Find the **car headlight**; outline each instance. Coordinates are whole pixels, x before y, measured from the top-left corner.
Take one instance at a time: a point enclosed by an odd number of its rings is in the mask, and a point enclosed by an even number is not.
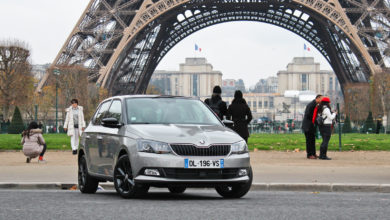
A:
[[[247,153],[248,151],[248,147],[245,141],[244,140],[239,142],[238,142],[231,145],[231,152],[237,154]]]
[[[171,151],[169,144],[161,142],[146,140],[139,140],[137,144],[138,150],[138,151],[142,152],[155,153],[161,154],[166,153],[170,153]]]

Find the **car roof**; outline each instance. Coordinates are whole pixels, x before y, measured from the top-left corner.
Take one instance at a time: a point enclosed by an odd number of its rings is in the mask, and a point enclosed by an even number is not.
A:
[[[106,100],[116,99],[120,99],[135,98],[175,98],[184,99],[188,99],[201,100],[197,97],[193,97],[181,96],[163,95],[142,95],[138,94],[136,95],[123,95],[110,97],[102,101],[103,102],[108,101]]]

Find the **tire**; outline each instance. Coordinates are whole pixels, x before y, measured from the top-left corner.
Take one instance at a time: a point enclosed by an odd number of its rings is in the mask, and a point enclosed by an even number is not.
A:
[[[184,186],[169,186],[168,189],[171,193],[178,194],[179,194],[183,193],[186,189],[186,187]]]
[[[88,194],[95,193],[97,190],[99,181],[88,174],[88,170],[86,160],[85,155],[82,155],[78,163],[78,182],[79,190],[83,193],[90,193]]]
[[[251,166],[248,173],[249,181],[245,183],[227,184],[219,185],[215,187],[216,190],[218,194],[225,198],[240,198],[246,194],[249,191],[252,184],[253,176]]]
[[[147,193],[149,189],[149,186],[135,183],[134,181],[134,177],[132,173],[130,161],[128,155],[122,155],[118,160],[116,165],[114,169],[114,185],[116,190],[120,195],[122,197],[127,199],[128,198],[135,198],[143,195]]]

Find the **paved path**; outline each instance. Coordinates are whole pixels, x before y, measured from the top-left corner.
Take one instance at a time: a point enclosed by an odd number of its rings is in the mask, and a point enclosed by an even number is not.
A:
[[[362,151],[352,152],[329,152],[328,156],[334,159],[330,161],[316,160],[309,160],[305,158],[305,152],[287,152],[265,151],[259,151],[255,152],[251,152],[251,162],[254,173],[254,183],[337,183],[360,184],[390,184],[390,152],[366,152]],[[37,159],[33,160],[30,164],[25,164],[25,157],[22,152],[0,152],[0,182],[6,182],[10,183],[21,182],[50,182],[73,183],[77,183],[77,157],[69,151],[48,151],[45,157],[47,164],[38,164]]]

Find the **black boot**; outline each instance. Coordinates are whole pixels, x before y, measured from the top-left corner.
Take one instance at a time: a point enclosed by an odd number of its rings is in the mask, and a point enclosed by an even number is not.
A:
[[[323,160],[331,160],[331,158],[330,158],[325,155],[326,156],[321,155],[317,158]]]

